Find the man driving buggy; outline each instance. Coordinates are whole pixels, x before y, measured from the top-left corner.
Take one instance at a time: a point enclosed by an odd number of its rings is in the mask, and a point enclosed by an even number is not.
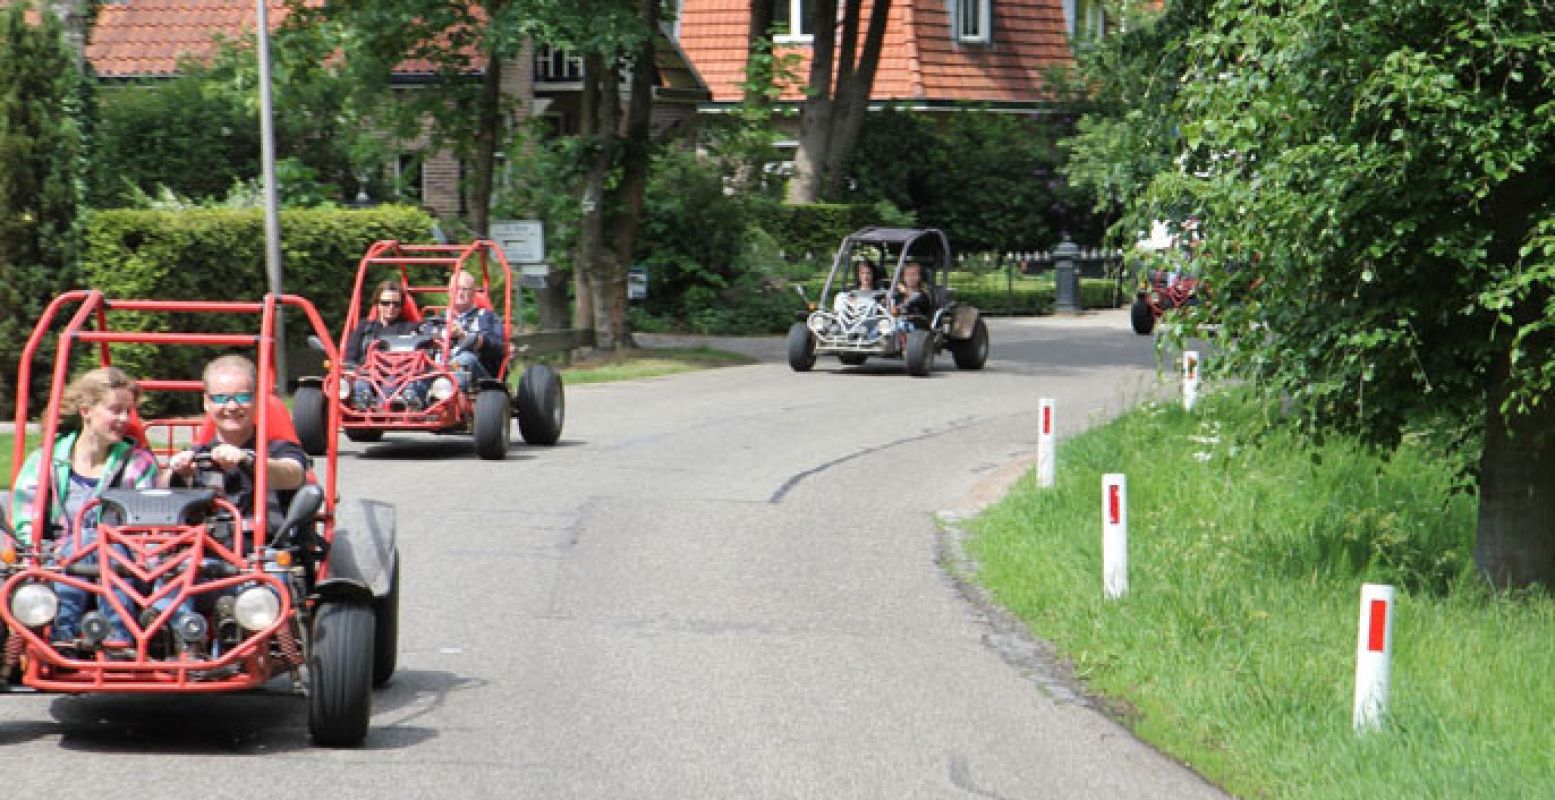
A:
[[[265,399],[256,394],[257,375],[254,363],[242,355],[225,355],[212,360],[203,371],[204,409],[215,425],[214,437],[169,457],[168,468],[171,485],[194,485],[198,455],[208,454],[210,463],[222,473],[225,497],[246,516],[254,512],[255,468],[261,466],[257,460],[257,431],[254,403]],[[267,501],[269,518],[281,519],[291,492],[302,486],[306,478],[307,456],[298,442],[273,437],[268,445],[262,462],[269,489]]]
[[[472,374],[475,379],[493,378],[499,369],[504,351],[502,322],[491,309],[476,304],[476,277],[473,273],[460,270],[451,278],[449,286],[449,300],[446,324],[451,345],[450,366],[459,372],[461,389],[468,391]],[[435,385],[432,394],[437,400],[439,393]]]

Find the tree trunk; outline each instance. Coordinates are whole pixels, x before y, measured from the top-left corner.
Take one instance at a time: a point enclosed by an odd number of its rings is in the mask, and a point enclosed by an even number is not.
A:
[[[584,183],[579,234],[579,267],[586,272],[592,300],[592,321],[596,336],[596,348],[616,349],[618,329],[612,323],[612,306],[608,295],[616,271],[623,269],[605,231],[609,210],[608,180],[616,160],[620,127],[619,66],[606,60],[602,54],[585,54],[585,103],[584,136],[590,142],[589,163]]]
[[[1505,588],[1526,587],[1538,582],[1548,587],[1555,583],[1555,404],[1542,403],[1526,414],[1506,416],[1499,410],[1508,393],[1509,357],[1501,355],[1491,377],[1480,476],[1480,495],[1475,553],[1476,565],[1495,586]]]
[[[839,70],[836,93],[837,107],[834,114],[824,170],[826,195],[832,198],[841,198],[847,163],[857,143],[872,93],[872,88],[883,43],[891,0],[875,0],[863,47],[856,64],[843,64]],[[844,34],[850,38],[856,38],[858,8],[855,0],[848,6],[852,27]],[[852,47],[844,47],[844,60],[852,59]]]
[[[634,347],[629,325],[626,276],[634,256],[636,236],[643,210],[652,157],[652,117],[656,54],[656,39],[651,35],[645,37],[634,56],[622,154],[622,177],[618,187],[613,223],[617,270],[610,283],[609,321],[613,331],[613,344],[617,350]],[[659,0],[641,0],[641,12],[644,29],[657,32],[659,24]]]
[[[477,112],[479,121],[476,133],[473,169],[470,192],[470,226],[479,237],[490,236],[489,219],[494,180],[496,153],[501,136],[502,121],[501,106],[502,56],[495,46],[489,49]],[[506,0],[491,0],[488,5],[491,14],[499,13]]]
[[[836,0],[815,0],[808,7],[807,22],[813,34],[811,66],[807,91],[808,95],[801,112],[799,140],[794,159],[794,172],[788,184],[785,202],[797,205],[813,203],[818,199],[826,161],[833,117],[833,75],[836,38]]]
[[[594,289],[600,269],[599,263],[604,257],[605,186],[614,152],[615,133],[613,108],[617,105],[604,91],[607,86],[614,92],[614,86],[605,82],[614,72],[607,77],[604,56],[595,52],[586,52],[584,58],[583,91],[580,106],[580,137],[589,144],[586,157],[588,162],[581,189],[581,211],[578,230],[576,275],[578,283],[575,298],[578,307],[574,318],[580,326],[587,325],[599,332],[602,306],[598,305]]]

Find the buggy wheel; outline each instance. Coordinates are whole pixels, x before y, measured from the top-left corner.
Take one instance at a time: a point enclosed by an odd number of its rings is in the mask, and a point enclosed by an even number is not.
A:
[[[934,350],[933,333],[929,330],[920,330],[909,331],[905,355],[908,373],[913,376],[920,377],[928,376],[931,372],[935,354]]]
[[[314,386],[304,386],[298,388],[294,397],[292,412],[299,443],[307,454],[314,456],[324,455],[328,449],[327,427],[328,417],[328,408],[321,388]]]
[[[788,362],[792,370],[798,372],[805,372],[812,369],[816,360],[816,345],[815,340],[805,323],[796,322],[790,327],[787,338],[787,354]]]
[[[1130,316],[1132,328],[1137,335],[1149,335],[1153,330],[1155,323],[1154,313],[1144,298],[1140,297],[1135,299],[1131,307]]]
[[[565,396],[561,377],[548,365],[530,365],[523,373],[519,382],[516,402],[520,432],[525,442],[534,445],[553,445],[559,440],[565,418]]]
[[[849,366],[857,366],[865,364],[868,358],[868,354],[856,353],[844,353],[839,355],[839,359],[842,364]]]
[[[477,395],[474,409],[473,428],[476,453],[480,458],[488,460],[500,460],[506,457],[511,434],[510,408],[507,392],[501,389],[482,389]]]
[[[988,329],[980,315],[975,323],[971,337],[965,340],[951,341],[950,348],[957,368],[964,370],[980,370],[985,365],[990,350]]]
[[[360,744],[368,730],[371,711],[371,693],[374,663],[374,620],[372,610],[363,603],[325,603],[319,607],[313,622],[312,645],[309,660],[309,729],[315,744],[326,747],[350,747]]]
[[[354,429],[346,428],[345,433],[349,440],[355,442],[368,443],[380,441],[383,437],[384,433],[381,429],[368,428]]]
[[[397,668],[397,649],[400,583],[399,564],[396,552],[395,564],[391,573],[389,591],[384,597],[375,598],[372,604],[374,623],[372,682],[374,688],[381,687],[389,681]]]

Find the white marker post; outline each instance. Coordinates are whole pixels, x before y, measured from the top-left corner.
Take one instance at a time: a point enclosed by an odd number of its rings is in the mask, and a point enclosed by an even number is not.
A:
[[[1056,466],[1054,400],[1050,398],[1041,398],[1039,402],[1039,430],[1037,449],[1036,479],[1038,487],[1049,488],[1055,486]]]
[[[1102,547],[1104,591],[1106,599],[1118,599],[1128,593],[1127,533],[1127,492],[1125,475],[1116,473],[1104,474],[1102,481],[1103,545]]]
[[[1361,593],[1358,628],[1353,724],[1357,732],[1377,730],[1381,727],[1387,712],[1393,632],[1393,611],[1395,600],[1395,588],[1388,585],[1364,584]]]
[[[1195,351],[1185,351],[1183,355],[1182,370],[1183,379],[1182,388],[1184,409],[1190,411],[1194,408],[1198,397],[1200,380],[1199,369],[1199,353]]]

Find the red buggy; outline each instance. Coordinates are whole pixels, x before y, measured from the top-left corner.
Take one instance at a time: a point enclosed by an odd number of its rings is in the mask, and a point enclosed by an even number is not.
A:
[[[68,528],[39,524],[28,546],[19,544],[0,510],[0,691],[80,693],[212,693],[260,689],[278,678],[289,678],[288,690],[307,697],[310,734],[320,746],[354,746],[368,733],[373,688],[388,681],[396,668],[399,576],[393,505],[363,500],[340,502],[336,496],[336,449],[328,447],[321,465],[294,494],[283,519],[274,519],[263,501],[246,517],[223,492],[219,474],[193,488],[109,488],[87,502]],[[275,394],[275,323],[284,307],[303,314],[322,339],[328,336],[314,307],[301,297],[268,295],[260,302],[198,302],[107,299],[97,291],[74,291],[55,298],[36,325],[19,364],[16,418],[19,432],[27,421],[32,361],[56,318],[68,314],[53,364],[48,404],[41,417],[43,462],[48,464],[61,419],[64,388],[73,362],[110,365],[115,346],[196,347],[211,355],[240,349],[258,365],[254,409],[258,449],[277,439],[296,438],[285,405]],[[164,467],[170,454],[204,438],[212,423],[203,417],[133,419],[128,435],[150,448]],[[88,625],[83,617],[79,638],[56,643],[50,633],[59,611],[58,590],[65,585],[81,591],[122,620],[127,640],[106,624]],[[152,332],[115,326],[126,318],[248,315],[256,321],[249,333]],[[204,389],[198,376],[139,376],[142,393],[201,393]],[[46,521],[52,470],[41,470],[30,518]],[[79,532],[86,513],[99,512],[95,541],[83,543]],[[16,436],[11,486],[24,460],[26,437]],[[256,498],[267,496],[266,469],[252,472]],[[330,426],[339,418],[337,402],[325,408]],[[62,548],[62,536],[75,536],[74,548]]]
[[[404,299],[401,320],[420,323],[416,332],[376,337],[361,362],[348,364],[331,356],[328,375],[301,378],[295,397],[294,414],[302,445],[308,453],[323,453],[332,437],[326,418],[326,396],[342,400],[340,428],[351,441],[374,442],[391,430],[473,435],[476,453],[483,459],[505,459],[515,416],[522,436],[529,444],[553,445],[560,437],[566,411],[561,377],[547,365],[529,365],[511,391],[508,379],[513,368],[514,294],[519,289],[498,244],[485,240],[461,245],[414,245],[385,240],[374,244],[359,263],[350,306],[339,341],[345,343],[364,320],[375,319],[374,287],[385,279],[401,289]],[[499,365],[490,379],[463,380],[448,366],[455,345],[443,320],[450,280],[459,273],[470,273],[477,279],[475,301],[501,318],[503,348]],[[367,385],[375,402],[357,403],[355,386]]]

